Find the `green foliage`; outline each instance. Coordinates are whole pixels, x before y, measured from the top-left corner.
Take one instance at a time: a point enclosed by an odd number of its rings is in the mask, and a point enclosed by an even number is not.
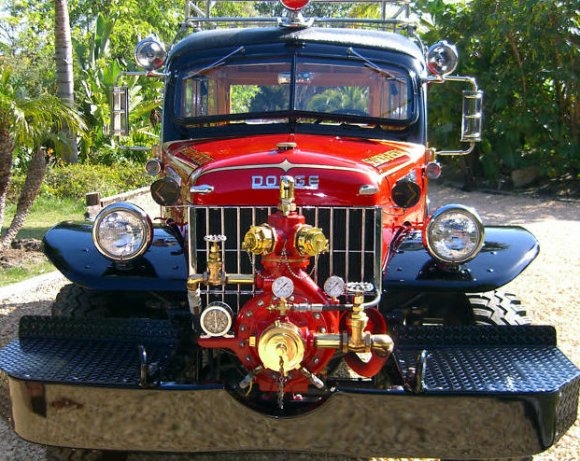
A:
[[[80,164],[60,165],[50,168],[47,172],[41,191],[39,200],[51,200],[55,199],[62,200],[70,199],[84,201],[85,193],[97,191],[104,197],[150,185],[151,177],[147,175],[142,164],[128,163],[119,164],[112,168],[106,165],[96,165]],[[9,203],[15,200],[24,180],[24,174],[16,174],[13,179],[8,199]]]
[[[470,1],[422,0],[417,5],[429,13],[434,26],[424,37],[426,41],[432,43],[442,37],[456,44],[460,52],[460,66],[456,72],[461,75],[474,75],[484,90],[485,142],[479,150],[481,165],[486,176],[493,178],[517,168],[536,164],[547,176],[557,176],[572,172],[577,175],[580,170],[580,158],[577,154],[579,137],[578,98],[580,91],[578,76],[579,65],[578,34],[580,23],[576,2],[569,0],[558,1],[546,0],[474,0]],[[439,93],[436,89],[431,96],[431,122],[446,127],[454,115],[450,111],[448,97]],[[436,143],[445,144],[447,132],[432,130]]]
[[[578,106],[580,61],[579,44],[580,17],[576,0],[416,0],[413,4],[420,22],[419,32],[427,45],[444,38],[457,44],[461,56],[457,74],[475,76],[485,93],[484,142],[477,149],[484,174],[492,178],[528,164],[538,165],[549,176],[558,176],[565,172],[580,172],[580,156],[578,152],[580,119]],[[90,127],[81,146],[81,158],[90,163],[141,160],[142,153],[121,148],[108,134],[110,88],[122,70],[136,70],[132,59],[135,43],[153,32],[169,45],[179,31],[183,15],[183,3],[163,0],[68,0],[74,44],[76,100]],[[0,34],[0,65],[10,64],[14,71],[15,85],[30,96],[55,92],[53,29],[54,25],[54,3],[41,0],[4,2]],[[131,139],[123,140],[126,145],[152,145],[159,131],[149,125],[149,115],[160,103],[163,83],[156,79],[124,77],[123,81],[131,90]],[[460,106],[456,84],[432,85],[430,97],[430,136],[433,145],[443,147],[454,145],[457,138]],[[213,15],[242,16],[282,14],[281,5],[258,1],[251,4],[239,2],[219,2],[213,8]],[[304,12],[305,16],[348,16],[339,4],[311,3]],[[352,11],[358,16],[374,17],[380,14],[378,5],[358,2]]]

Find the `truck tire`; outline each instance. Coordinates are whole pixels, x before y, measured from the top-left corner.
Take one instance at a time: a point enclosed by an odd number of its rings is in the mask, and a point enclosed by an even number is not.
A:
[[[55,317],[74,317],[101,318],[109,316],[110,312],[108,307],[110,300],[106,293],[87,289],[75,284],[64,285],[57,295],[51,309],[51,315]],[[125,452],[114,452],[95,450],[74,449],[61,447],[47,447],[46,460],[49,461],[125,461],[129,454]]]
[[[466,294],[472,309],[475,324],[486,326],[519,325],[529,325],[531,321],[527,314],[526,310],[517,296],[513,294],[496,291],[489,292]],[[532,456],[524,457],[492,458],[481,459],[480,461],[532,461]],[[467,459],[441,459],[441,461],[476,461]]]
[[[51,307],[51,315],[55,317],[84,317],[101,318],[109,316],[108,302],[107,295],[102,292],[87,289],[75,284],[70,284],[62,287]]]
[[[491,292],[467,294],[468,299],[473,313],[475,324],[480,325],[498,326],[507,325],[529,325],[531,321],[527,314],[527,312],[516,295],[509,293],[505,293],[498,291]]]

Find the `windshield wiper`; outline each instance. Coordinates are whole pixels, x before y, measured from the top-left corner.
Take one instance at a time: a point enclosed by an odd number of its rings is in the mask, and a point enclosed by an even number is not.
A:
[[[362,55],[356,51],[350,46],[347,50],[348,54],[355,56],[361,60],[365,63],[365,65],[391,80],[394,80],[400,83],[406,83],[405,79],[397,77],[392,74],[385,69],[382,68],[372,61],[366,57]]]
[[[220,58],[216,61],[201,69],[194,71],[187,75],[183,78],[190,78],[216,68],[224,64],[232,57],[236,55],[245,51],[245,47],[241,46],[236,49],[228,54]]]

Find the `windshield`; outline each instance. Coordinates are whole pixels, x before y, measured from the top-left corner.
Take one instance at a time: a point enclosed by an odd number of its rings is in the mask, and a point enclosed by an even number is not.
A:
[[[345,115],[350,116],[379,119],[402,126],[414,121],[416,109],[414,105],[412,85],[409,74],[402,69],[384,64],[369,66],[366,61],[347,59],[327,59],[316,57],[288,57],[282,58],[269,58],[246,60],[238,59],[190,70],[181,80],[181,90],[177,92],[179,112],[176,116],[195,124],[195,118],[217,117],[223,121],[260,123],[291,115],[311,118],[319,123],[339,119]]]

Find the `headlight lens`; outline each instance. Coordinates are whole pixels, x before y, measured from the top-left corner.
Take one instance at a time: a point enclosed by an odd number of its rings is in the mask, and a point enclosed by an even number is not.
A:
[[[97,215],[93,227],[93,240],[99,252],[108,258],[118,261],[126,261],[134,259],[140,256],[147,250],[152,239],[153,226],[149,217],[141,208],[129,203],[120,202],[112,204],[106,207]]]
[[[425,244],[430,254],[438,260],[449,263],[464,263],[474,258],[482,248],[484,240],[484,227],[477,213],[470,208],[459,205],[447,205],[436,210],[431,217],[426,227],[425,234]]]

